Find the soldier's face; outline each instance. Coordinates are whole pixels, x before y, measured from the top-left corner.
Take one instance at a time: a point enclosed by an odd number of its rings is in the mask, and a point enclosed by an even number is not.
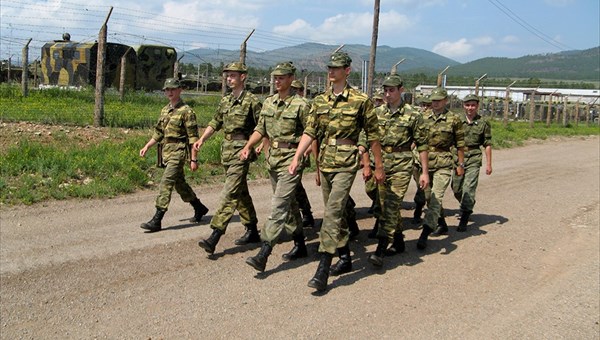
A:
[[[180,96],[182,89],[180,88],[168,88],[164,90],[165,95],[169,100],[178,99]]]
[[[329,79],[331,82],[335,82],[344,80],[345,81],[348,76],[350,71],[350,67],[328,67],[328,75]]]
[[[480,104],[476,101],[470,101],[463,103],[463,107],[468,115],[472,116],[476,114],[478,110],[478,105]]]
[[[447,102],[447,98],[445,98],[441,100],[432,100],[431,106],[432,110],[436,112],[440,112],[444,110]]]
[[[275,87],[278,92],[283,92],[288,90],[291,86],[291,84],[294,79],[295,78],[291,75],[276,75],[278,76],[274,76]]]
[[[229,71],[227,72],[226,73],[226,78],[227,86],[231,88],[236,88],[240,86],[243,86],[243,82],[245,79],[245,74],[238,72],[233,71]]]
[[[397,104],[399,104],[401,99],[401,95],[403,91],[403,87],[391,86],[384,86],[384,91],[385,101],[390,104],[392,105]]]

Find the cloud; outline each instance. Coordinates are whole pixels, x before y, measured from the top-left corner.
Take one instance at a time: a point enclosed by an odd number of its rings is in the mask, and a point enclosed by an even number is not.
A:
[[[503,36],[502,41],[503,43],[512,44],[518,43],[521,40],[516,36],[512,35],[508,35],[504,37]]]
[[[481,37],[473,39],[472,42],[473,44],[482,46],[486,46],[490,45],[494,43],[494,39],[493,38],[488,36],[483,36],[485,37]]]
[[[457,41],[453,42],[447,41],[441,42],[435,45],[432,50],[435,53],[445,56],[449,58],[458,58],[466,56],[473,53],[473,45],[469,43],[466,38],[462,38]]]

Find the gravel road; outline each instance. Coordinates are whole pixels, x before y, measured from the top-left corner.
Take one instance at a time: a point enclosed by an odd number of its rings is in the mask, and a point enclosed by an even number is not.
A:
[[[261,338],[350,339],[381,338],[400,339],[599,339],[600,331],[599,148],[599,137],[578,137],[532,142],[523,147],[494,151],[494,172],[490,177],[482,173],[475,211],[467,233],[456,233],[458,205],[448,190],[444,203],[451,228],[448,236],[432,239],[426,252],[416,251],[417,226],[410,224],[414,183],[410,187],[404,207],[407,245],[406,253],[386,258],[383,270],[375,270],[366,260],[377,244],[365,236],[375,220],[366,212],[370,202],[358,178],[351,194],[356,201],[361,234],[352,244],[354,272],[330,279],[330,290],[318,295],[306,285],[316,269],[317,234],[311,230],[307,232],[310,257],[286,264],[280,257],[293,246],[287,239],[275,247],[265,272],[259,275],[243,261],[257,252],[256,246],[235,246],[232,241],[244,231],[236,215],[211,259],[196,243],[210,234],[207,216],[200,225],[187,222],[193,210],[175,195],[160,232],[147,234],[138,225],[152,217],[155,190],[105,200],[63,201],[0,209],[0,338],[5,339],[77,339],[98,338],[121,339],[257,339]],[[270,185],[265,181],[254,181],[250,188],[262,224],[269,212]],[[311,173],[303,179],[318,219],[322,216],[322,197]],[[220,185],[194,188],[213,213],[218,200]]]

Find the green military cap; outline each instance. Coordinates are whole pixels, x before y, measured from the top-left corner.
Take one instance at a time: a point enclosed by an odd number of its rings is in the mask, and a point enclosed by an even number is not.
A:
[[[373,99],[378,99],[382,100],[384,99],[383,92],[379,91],[378,91],[373,95]]]
[[[166,79],[163,86],[163,90],[169,89],[173,89],[180,88],[181,86],[179,80],[175,78],[170,78]]]
[[[293,80],[291,84],[291,87],[299,89],[303,89],[304,87],[303,83],[299,80]]]
[[[295,74],[296,68],[293,64],[292,62],[283,62],[278,64],[272,72],[271,74],[274,76],[288,75],[291,74],[291,75]]]
[[[470,94],[464,97],[463,102],[474,101],[479,102],[479,97],[473,94]]]
[[[444,88],[440,87],[435,87],[437,88],[433,89],[431,94],[430,97],[431,100],[442,100],[446,98],[447,96],[447,92]]]
[[[382,85],[385,86],[396,87],[401,86],[399,87],[403,86],[403,81],[399,75],[395,74],[394,74],[385,78],[385,79]]]
[[[246,65],[240,62],[233,62],[231,63],[226,65],[223,69],[224,73],[226,71],[234,71],[242,73],[247,73],[248,69],[247,69]]]
[[[327,64],[328,67],[346,67],[351,65],[352,60],[348,54],[345,52],[339,51],[332,54]]]
[[[431,104],[431,99],[429,95],[426,96],[425,96],[421,99],[421,103],[430,104]]]

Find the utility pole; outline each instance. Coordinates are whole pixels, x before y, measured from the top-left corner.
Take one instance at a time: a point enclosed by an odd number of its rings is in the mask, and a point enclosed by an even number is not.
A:
[[[506,128],[508,124],[509,100],[510,101],[510,87],[516,83],[516,81],[514,81],[506,87],[505,94],[504,108],[503,125]]]
[[[530,108],[529,123],[529,127],[532,128],[534,127],[534,123],[535,107],[535,94],[538,88],[537,88],[533,90],[530,97]]]
[[[405,58],[402,59],[392,66],[390,73],[391,74],[397,74],[397,66],[401,64],[401,63],[405,61]]]
[[[99,33],[98,42],[96,77],[95,99],[94,118],[94,126],[99,127],[103,126],[104,122],[104,77],[105,79],[104,71],[106,52],[107,28],[107,23],[114,8],[111,6],[107,17]]]
[[[367,84],[367,95],[372,98],[373,90],[373,83],[375,71],[376,55],[377,44],[378,36],[379,16],[380,10],[380,0],[375,0],[374,5],[373,24],[370,57]]]
[[[554,90],[549,96],[547,113],[546,122],[546,126],[549,127],[551,123],[552,107],[553,98],[553,94],[557,92],[557,90]]]
[[[27,42],[23,48],[22,53],[22,90],[23,97],[27,97],[28,95],[28,82],[29,78],[28,73],[28,59],[29,45],[32,39],[31,37]]]
[[[576,103],[575,108],[575,126],[577,127],[579,122],[579,118],[580,102],[582,100],[581,96]]]
[[[442,87],[443,81],[443,76],[448,69],[449,67],[448,65],[446,68],[439,73],[438,74],[437,81],[437,85],[438,87]]]
[[[126,72],[127,64],[127,59],[126,61],[127,56],[132,49],[132,47],[130,47],[121,58],[121,68],[120,72],[119,91],[119,96],[121,101],[123,101],[124,100],[125,88]]]
[[[486,73],[476,80],[475,85],[475,91],[474,95],[479,97],[479,87],[480,81],[487,77],[487,73]]]

